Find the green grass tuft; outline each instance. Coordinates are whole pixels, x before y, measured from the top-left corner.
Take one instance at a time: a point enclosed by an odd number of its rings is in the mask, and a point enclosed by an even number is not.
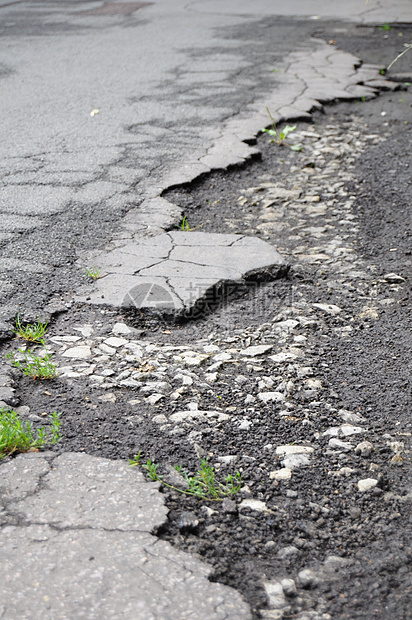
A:
[[[29,421],[22,422],[20,418],[16,412],[7,408],[0,408],[0,460],[5,457],[17,452],[22,452],[37,451],[44,446],[57,443],[60,438],[60,418],[61,414],[55,412],[49,416],[51,424],[51,433],[49,433],[42,427],[36,431],[34,431]]]
[[[17,336],[23,338],[28,341],[33,342],[39,343],[44,345],[44,337],[47,330],[48,322],[42,324],[40,316],[37,324],[30,324],[22,325],[18,314],[16,318],[15,323],[16,329],[12,330]]]
[[[217,501],[221,501],[226,497],[236,494],[241,489],[241,476],[238,471],[234,476],[230,475],[225,478],[223,483],[217,481],[215,469],[208,463],[206,459],[202,459],[200,468],[194,476],[190,476],[179,466],[175,467],[176,471],[183,477],[188,486],[187,490],[181,489],[167,483],[162,478],[157,472],[159,465],[154,463],[149,458],[145,464],[140,463],[141,452],[140,452],[129,462],[131,466],[139,465],[148,472],[148,475],[151,480],[161,482],[164,486],[184,494],[195,497],[202,500]]]
[[[8,353],[7,357],[15,368],[19,369],[24,374],[35,379],[54,379],[57,375],[57,367],[50,361],[52,357],[48,354],[42,355],[44,356],[37,355],[30,349],[25,350],[20,348],[18,352],[23,356],[23,360],[16,359],[16,354],[13,352]]]

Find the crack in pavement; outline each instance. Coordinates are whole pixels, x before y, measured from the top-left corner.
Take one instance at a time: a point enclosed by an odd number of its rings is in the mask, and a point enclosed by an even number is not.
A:
[[[154,537],[151,533],[166,521],[167,512],[162,497],[157,490],[158,484],[148,484],[141,473],[127,467],[125,463],[96,458],[83,454],[65,454],[52,458],[42,479],[47,478],[47,486],[39,490],[35,471],[26,467],[28,462],[44,461],[43,455],[22,455],[2,465],[2,494],[8,480],[12,485],[13,471],[26,468],[24,479],[35,483],[34,495],[6,503],[8,509],[16,508],[27,522],[16,525],[5,524],[0,529],[0,576],[4,596],[0,608],[3,617],[54,620],[58,618],[135,618],[139,620],[182,617],[193,620],[250,619],[249,609],[238,594],[219,584],[210,583],[207,578],[212,569],[186,553],[176,551],[171,545]],[[79,476],[100,485],[101,501],[105,521],[112,520],[112,526],[96,525],[96,502],[89,486],[85,491],[83,504],[73,503],[73,497],[79,494]],[[135,497],[145,508],[138,518],[144,526],[130,529],[118,522],[124,512],[137,515],[131,503]],[[72,511],[80,524],[63,526],[55,521],[57,510],[65,517]],[[81,525],[83,510],[93,513],[92,525]],[[36,503],[40,514],[46,505],[43,519],[32,520]],[[214,607],[216,600],[222,601],[222,612],[216,613]],[[28,600],[36,601],[27,616]],[[12,595],[17,591],[24,593],[24,598]],[[75,600],[69,599],[72,591],[77,591]],[[110,510],[113,492],[116,500]],[[132,478],[139,482],[133,489]]]

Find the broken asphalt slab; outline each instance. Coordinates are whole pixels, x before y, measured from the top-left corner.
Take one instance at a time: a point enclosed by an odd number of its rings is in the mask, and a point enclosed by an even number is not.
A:
[[[222,297],[219,290],[225,284],[235,285],[254,278],[264,280],[273,279],[285,274],[289,267],[274,247],[259,239],[235,236],[170,230],[180,225],[183,213],[181,208],[163,197],[165,190],[190,182],[210,171],[244,163],[259,152],[250,144],[268,122],[267,108],[274,123],[304,118],[311,119],[311,111],[322,109],[322,104],[339,99],[348,100],[359,98],[369,99],[376,97],[380,89],[399,89],[399,83],[382,78],[377,65],[365,64],[351,54],[332,48],[322,41],[314,39],[310,52],[295,51],[290,54],[277,74],[283,85],[263,100],[249,105],[247,116],[240,113],[225,123],[220,135],[203,158],[180,165],[178,169],[169,171],[157,190],[153,187],[148,191],[153,195],[138,206],[129,210],[112,240],[103,250],[79,252],[79,265],[94,262],[104,276],[97,281],[92,289],[77,296],[77,301],[123,308],[150,309],[173,315],[198,316],[198,312],[215,308]]]
[[[0,519],[3,526],[0,531],[0,617],[4,619],[57,620],[80,618],[103,620],[119,619],[130,620],[250,620],[249,607],[235,590],[208,580],[212,568],[152,535],[166,521],[167,511],[157,483],[147,483],[141,472],[123,462],[73,453],[56,456],[52,453],[32,453],[19,456],[3,464],[0,488]]]
[[[105,275],[97,280],[93,291],[85,297],[79,297],[80,301],[126,308],[151,309],[172,314],[192,315],[200,305],[218,303],[220,290],[228,283],[240,283],[253,279],[274,279],[287,272],[288,267],[285,261],[272,245],[258,238],[250,238],[243,235],[172,231],[135,243],[131,243],[102,256],[99,266]]]

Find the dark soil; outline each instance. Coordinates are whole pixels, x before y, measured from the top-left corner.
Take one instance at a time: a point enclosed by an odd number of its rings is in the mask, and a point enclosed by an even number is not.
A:
[[[207,453],[241,455],[236,465],[253,498],[264,501],[271,513],[238,512],[238,504],[249,492],[235,496],[236,507],[206,502],[215,512],[207,517],[203,502],[163,489],[170,512],[168,522],[158,535],[183,549],[199,554],[214,567],[213,579],[237,588],[254,609],[254,619],[268,605],[261,581],[287,576],[295,578],[302,568],[317,567],[331,554],[347,559],[336,580],[323,580],[315,590],[300,591],[298,597],[290,599],[291,611],[283,617],[292,620],[305,607],[329,613],[332,619],[403,620],[412,618],[410,502],[410,464],[407,459],[397,467],[390,462],[393,454],[382,436],[403,431],[405,443],[411,434],[410,352],[412,347],[410,286],[404,286],[393,305],[383,308],[380,320],[360,323],[349,340],[334,337],[335,318],[326,318],[326,331],[311,336],[306,363],[315,369],[335,407],[361,412],[367,418],[368,440],[378,447],[372,458],[379,474],[378,487],[361,495],[347,478],[328,476],[327,472],[345,466],[357,469],[359,479],[370,477],[371,459],[352,453],[344,458],[322,452],[310,469],[296,470],[290,483],[270,481],[267,474],[273,467],[273,459],[262,446],[313,441],[313,435],[336,423],[336,418],[320,401],[310,429],[299,418],[284,419],[267,407],[249,434],[223,427],[214,433],[203,427],[202,446]],[[359,254],[375,269],[378,276],[394,271],[410,279],[412,223],[410,156],[412,119],[410,91],[384,94],[375,101],[337,104],[314,116],[317,123],[327,123],[331,115],[342,124],[352,113],[365,119],[371,130],[389,134],[386,141],[366,152],[356,166],[357,185],[351,183],[347,190],[357,196],[356,209],[362,228],[357,240]],[[63,410],[62,441],[55,449],[61,451],[81,451],[110,458],[131,458],[141,450],[143,460],[148,457],[159,463],[181,463],[188,471],[195,471],[199,462],[190,444],[164,432],[137,408],[126,403],[134,396],[131,390],[118,390],[116,404],[100,402],[92,389],[69,386],[61,378],[47,384],[21,379],[17,385],[21,403],[39,412]],[[331,289],[310,266],[296,272],[293,267],[288,278],[243,292],[207,318],[184,324],[171,323],[152,315],[126,317],[155,341],[189,344],[227,324],[245,328],[264,323],[268,298],[273,312],[289,304],[291,299],[302,291],[308,301],[326,300],[349,312],[359,302]],[[243,215],[238,204],[239,188],[251,187],[260,174],[271,172],[275,181],[286,174],[278,155],[264,136],[258,140],[263,160],[231,171],[212,174],[187,188],[174,189],[167,197],[182,205],[192,228],[202,224],[205,231],[229,232],[224,222],[232,212],[241,220]],[[400,30],[354,29],[351,36],[323,28],[317,35],[336,40],[338,45],[374,62],[374,50],[383,48],[381,38],[388,33],[391,48],[379,58],[386,65],[393,56]],[[70,324],[102,321],[102,334],[119,314],[78,306],[59,316],[52,328],[53,334],[67,334]],[[224,380],[214,386],[223,407],[239,404],[233,390],[234,371],[227,370]],[[280,559],[276,552],[290,544],[298,548],[300,554]],[[201,396],[204,408],[217,406],[216,394],[206,392]],[[180,407],[170,402],[161,408],[171,414]],[[302,394],[302,405],[308,407],[314,398]],[[288,251],[288,237],[279,239],[280,248]],[[325,446],[328,440],[320,435],[318,445]]]

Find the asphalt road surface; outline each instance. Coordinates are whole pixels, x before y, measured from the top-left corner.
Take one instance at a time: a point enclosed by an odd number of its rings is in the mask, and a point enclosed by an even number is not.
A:
[[[190,179],[210,168],[200,161],[220,137],[225,120],[247,114],[249,105],[280,86],[277,74],[291,51],[312,50],[314,44],[310,37],[321,18],[331,19],[330,2],[293,2],[285,11],[284,2],[253,2],[253,12],[247,2],[186,2],[177,0],[150,2],[1,2],[0,9],[1,64],[1,109],[0,132],[1,156],[0,225],[1,261],[0,289],[2,333],[18,313],[29,320],[44,312],[51,299],[56,309],[60,299],[77,290],[86,271],[75,262],[81,251],[104,247],[114,236],[122,217],[149,197],[157,197],[169,184]],[[362,6],[357,2],[344,2],[333,8],[335,18],[356,18],[360,23],[407,19],[408,3],[400,0],[387,6],[371,1]],[[149,233],[155,222],[149,211],[145,224]]]

